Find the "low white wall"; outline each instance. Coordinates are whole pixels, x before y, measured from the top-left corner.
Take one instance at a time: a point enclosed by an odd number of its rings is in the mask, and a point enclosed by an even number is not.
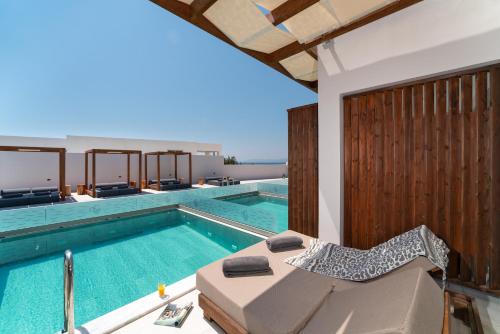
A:
[[[264,179],[280,178],[284,175],[288,175],[287,165],[283,164],[275,165],[270,165],[260,164],[258,165],[224,165],[224,176],[229,176],[241,180]]]
[[[342,95],[349,93],[416,79],[487,63],[500,61],[500,1],[490,0],[427,0],[337,38],[326,47],[322,45],[318,47],[320,63],[318,67],[319,87],[318,103],[319,107],[319,238],[336,242],[342,241],[343,217],[343,138]]]
[[[58,154],[53,153],[11,152],[0,152],[0,189],[45,186],[57,186],[59,178],[58,173]],[[228,176],[243,180],[255,179],[278,178],[287,173],[286,165],[224,165],[223,156],[192,155],[192,179],[195,184],[200,177],[215,176]],[[127,176],[126,155],[112,155],[98,154],[96,159],[97,175],[97,183],[108,182],[126,181]],[[66,184],[72,185],[72,190],[76,191],[76,185],[84,182],[84,153],[66,153]],[[161,169],[161,178],[174,177],[174,158],[169,156],[162,156],[160,161]],[[187,182],[189,177],[188,162],[188,156],[179,156],[178,161],[178,177]],[[148,157],[148,179],[156,179],[156,157]],[[131,155],[131,180],[138,180],[138,155]],[[89,155],[89,184],[91,181],[91,160]],[[143,180],[145,176],[144,161],[143,155]]]

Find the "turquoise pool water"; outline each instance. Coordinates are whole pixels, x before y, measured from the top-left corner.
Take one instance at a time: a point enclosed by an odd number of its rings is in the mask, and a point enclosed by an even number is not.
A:
[[[51,239],[46,238],[47,234],[1,241],[5,249],[15,249],[17,244],[21,248],[34,239],[46,243],[55,238],[66,241],[60,244],[65,247],[70,246],[74,254],[75,290],[75,322],[79,325],[155,291],[158,282],[173,283],[194,273],[199,268],[220,258],[260,241],[258,237],[229,228],[177,210],[169,211],[110,221],[89,226],[69,229],[49,234]],[[53,333],[61,329],[63,324],[63,250],[26,260],[9,263],[0,266],[0,333]],[[51,249],[48,244],[40,245],[35,242],[37,250],[41,248]],[[74,245],[68,245],[66,240],[70,240]]]
[[[273,214],[277,222],[277,226],[273,232],[282,232],[288,229],[288,200],[280,198],[268,196],[258,195],[243,195],[245,196],[231,197],[223,200],[233,203],[255,208],[270,212]]]

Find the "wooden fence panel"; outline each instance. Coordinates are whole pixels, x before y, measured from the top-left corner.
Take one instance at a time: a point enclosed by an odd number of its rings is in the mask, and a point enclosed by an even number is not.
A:
[[[288,151],[289,169],[289,228],[298,232],[315,237],[318,236],[318,132],[318,119],[317,104],[288,109],[288,143],[289,147]]]
[[[351,130],[351,100],[347,98],[344,102],[344,171],[345,169],[344,188],[345,192],[344,199],[345,216],[348,221],[352,221],[352,206],[351,201],[352,193],[351,186],[352,182],[351,177],[351,167],[352,163],[351,148],[352,137]],[[352,235],[351,231],[352,223],[344,226],[344,233],[346,237],[343,243],[347,246],[350,246],[352,243]]]
[[[500,293],[500,68],[496,65],[486,68],[395,87],[344,97],[344,213],[344,227],[345,245],[366,249],[421,224],[425,224],[447,243],[451,250],[448,276],[467,285]]]

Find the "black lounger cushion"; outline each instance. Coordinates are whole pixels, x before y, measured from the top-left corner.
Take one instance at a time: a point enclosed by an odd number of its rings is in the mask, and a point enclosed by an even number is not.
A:
[[[0,196],[3,198],[16,198],[23,197],[23,194],[21,193],[7,193]]]
[[[36,187],[31,189],[31,191],[34,193],[46,193],[56,191],[58,191],[57,187]]]
[[[19,188],[17,189],[4,189],[0,191],[0,195],[11,194],[26,194],[31,192],[31,189],[27,188]]]
[[[39,192],[35,192],[34,195],[35,196],[50,196],[51,194],[51,192],[50,191],[46,191],[42,192],[43,191],[37,191]]]
[[[11,198],[6,198],[4,197],[0,198],[0,207],[12,207],[17,206],[28,205],[29,203],[30,196],[22,196],[21,194],[21,197]]]
[[[115,182],[113,183],[100,183],[96,184],[96,189],[103,188],[108,188],[110,189],[114,187],[118,187],[124,185],[127,187],[129,185],[125,182]]]

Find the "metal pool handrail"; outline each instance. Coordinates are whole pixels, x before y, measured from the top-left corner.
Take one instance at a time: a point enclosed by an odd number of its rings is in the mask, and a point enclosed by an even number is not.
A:
[[[71,250],[66,250],[64,256],[64,326],[63,333],[74,334],[74,329],[75,325],[74,320],[74,293],[73,278],[74,274],[73,269],[73,258]]]

